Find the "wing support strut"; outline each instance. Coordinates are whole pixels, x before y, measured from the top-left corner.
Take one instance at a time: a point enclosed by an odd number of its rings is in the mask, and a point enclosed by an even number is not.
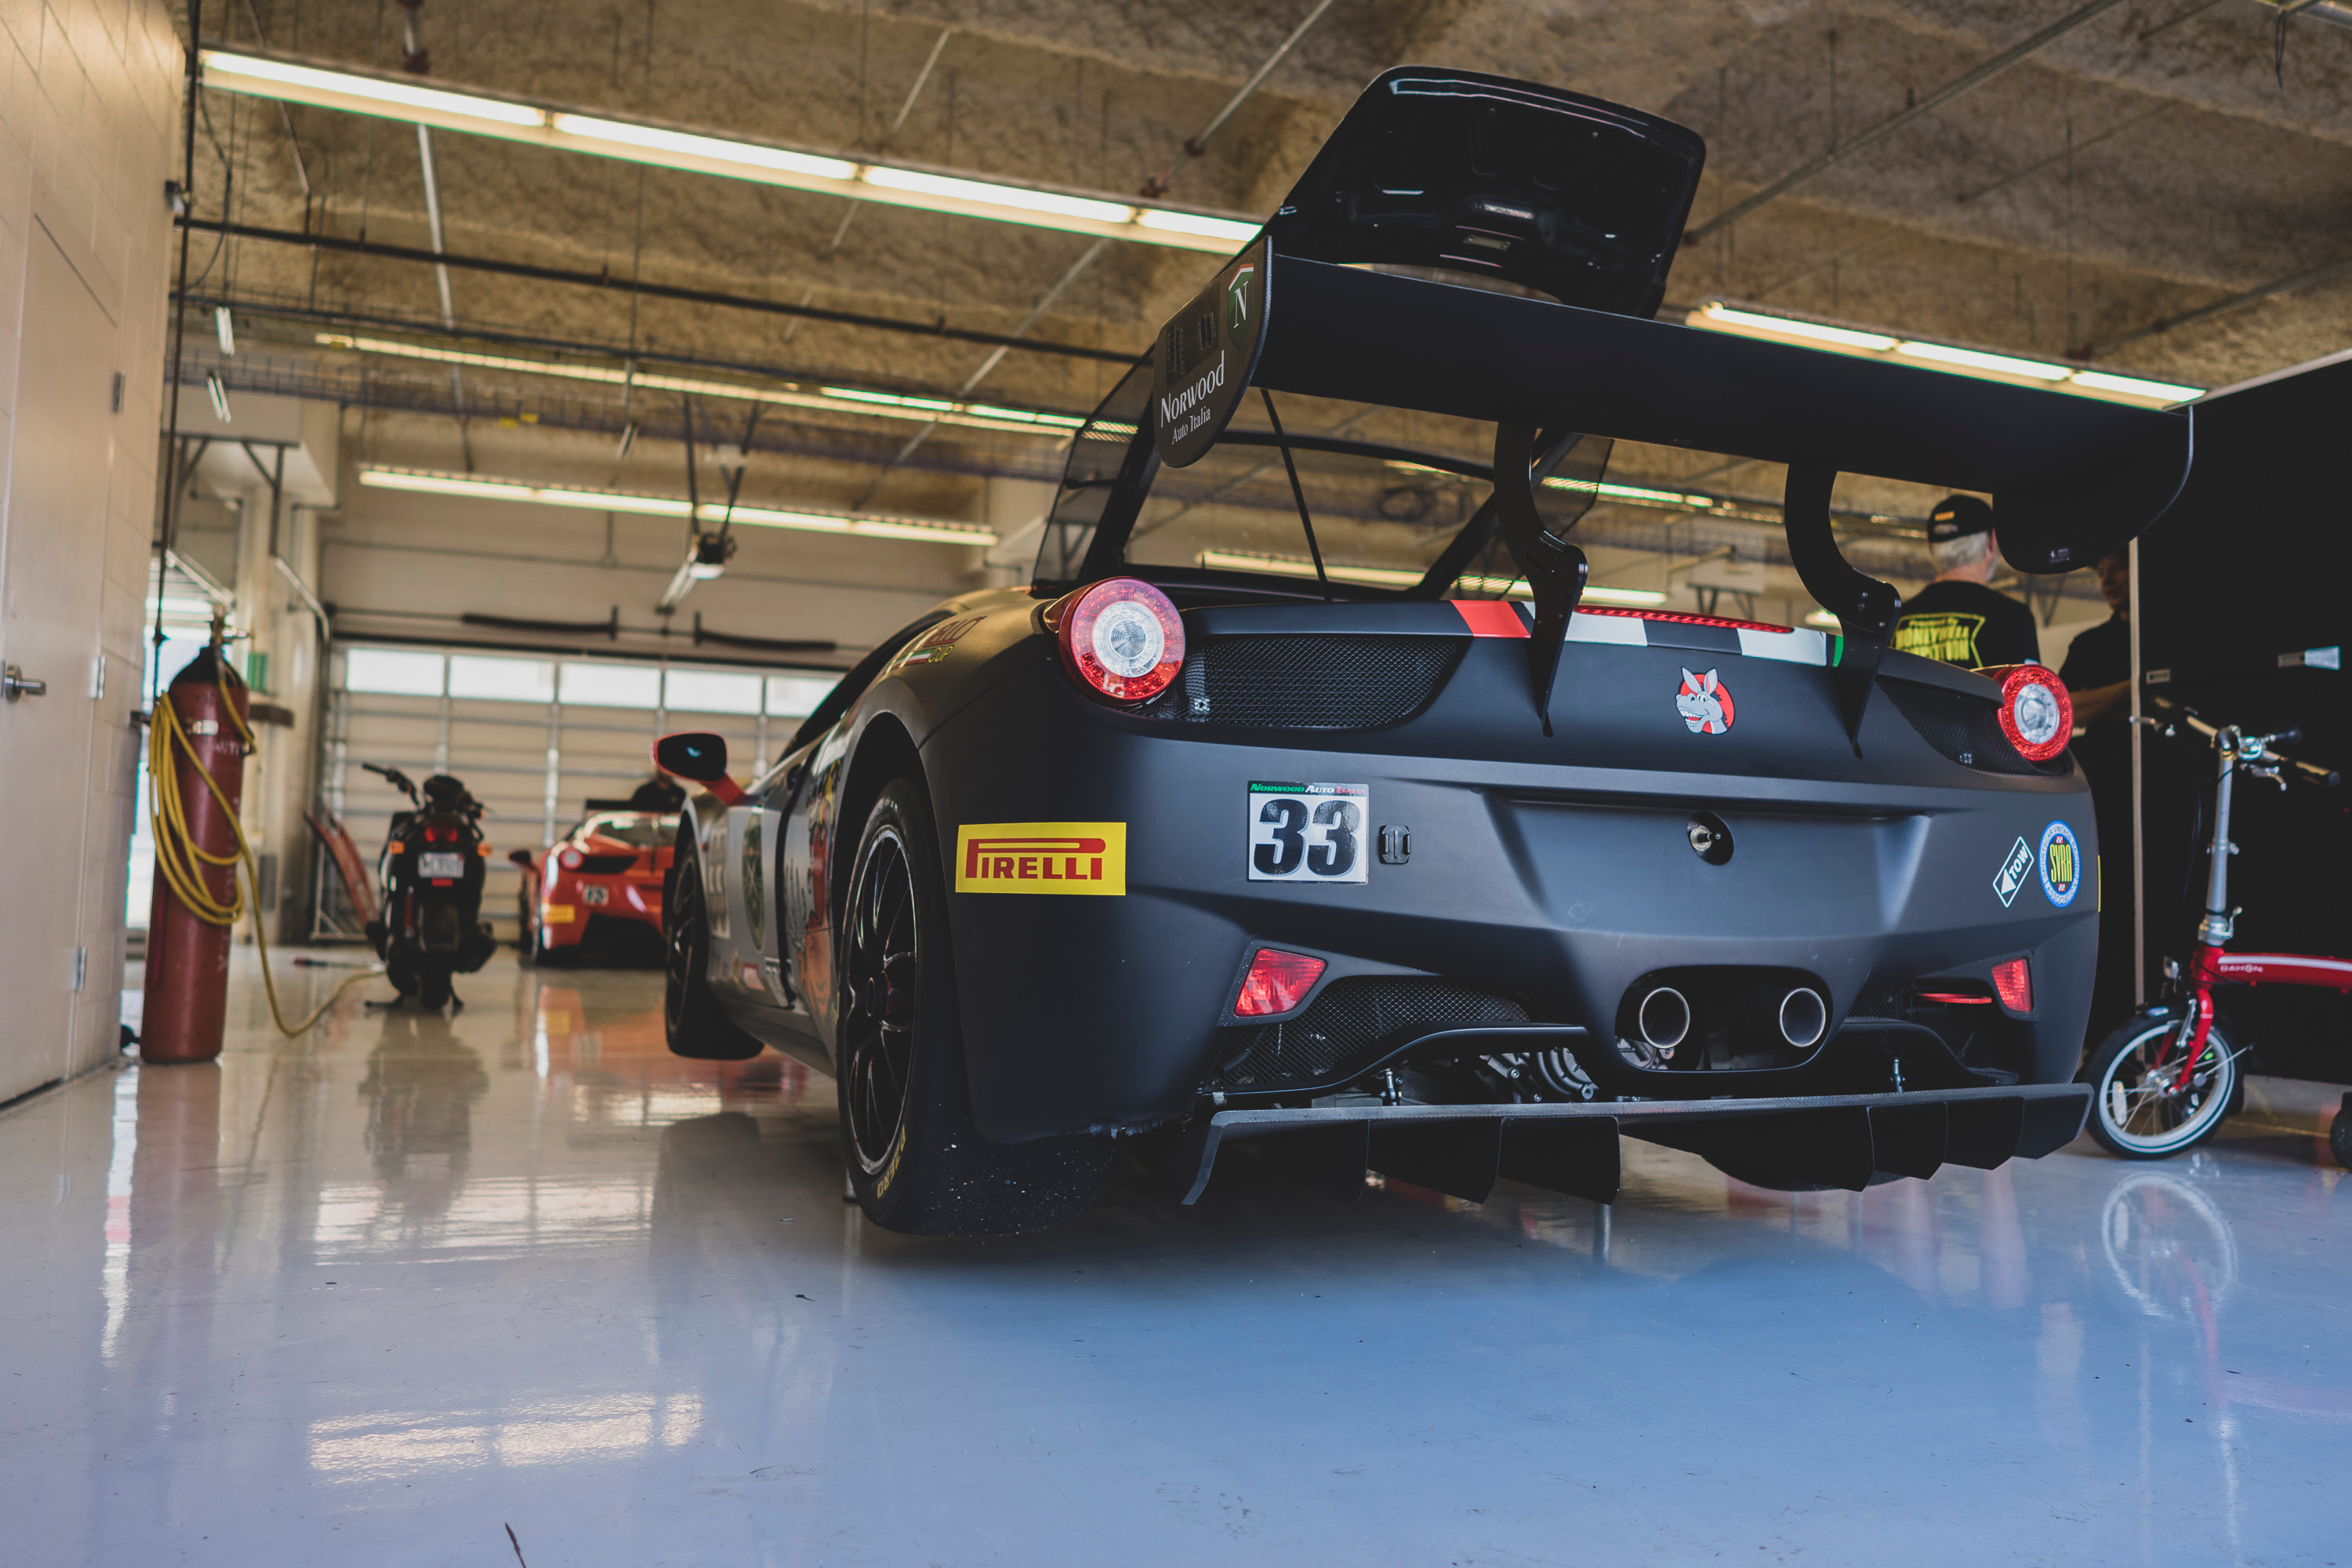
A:
[[[1530,676],[1536,707],[1546,737],[1552,735],[1549,703],[1570,621],[1590,574],[1583,552],[1546,524],[1535,503],[1533,463],[1539,447],[1549,455],[1559,449],[1530,426],[1502,423],[1496,428],[1492,499],[1497,510],[1500,535],[1532,591],[1536,615],[1529,647]]]
[[[1840,618],[1843,636],[1831,673],[1844,725],[1856,756],[1862,755],[1859,738],[1863,719],[1883,656],[1903,603],[1892,585],[1857,571],[1844,558],[1835,543],[1830,508],[1837,469],[1830,463],[1800,460],[1789,465],[1784,497],[1784,529],[1793,564],[1809,594]]]

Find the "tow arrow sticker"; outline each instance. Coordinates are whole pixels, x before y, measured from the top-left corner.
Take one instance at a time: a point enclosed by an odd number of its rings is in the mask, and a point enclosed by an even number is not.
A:
[[[2005,908],[2011,906],[2018,893],[2035,869],[2035,856],[2025,839],[2020,837],[2005,859],[1993,885],[2000,900]]]

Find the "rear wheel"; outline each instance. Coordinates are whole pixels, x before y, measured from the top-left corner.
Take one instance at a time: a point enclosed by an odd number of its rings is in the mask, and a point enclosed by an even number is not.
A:
[[[841,1016],[837,1095],[852,1191],[870,1219],[887,1229],[923,1235],[996,1235],[1041,1230],[1074,1217],[1091,1202],[1110,1160],[1110,1140],[1079,1134],[1000,1144],[980,1135],[973,1123],[961,1043],[938,847],[922,789],[915,780],[901,777],[881,792],[860,840],[841,940]]]
[[[664,1019],[667,1044],[673,1054],[697,1059],[741,1060],[759,1056],[763,1046],[726,1016],[708,984],[709,931],[698,865],[692,839],[681,831],[672,895],[665,908],[666,972]]]
[[[2180,1018],[2141,1012],[2119,1026],[2091,1054],[2080,1078],[2095,1089],[2089,1131],[2109,1152],[2129,1159],[2158,1159],[2180,1152],[2211,1137],[2230,1113],[2241,1085],[2238,1054],[2219,1019],[2213,1021],[2195,1070],[2181,1081],[2187,1054],[2179,1040]]]
[[[451,973],[444,963],[430,963],[421,967],[418,978],[418,1001],[425,1009],[437,1011],[449,1004],[453,994]]]
[[[2352,1094],[2347,1094],[2340,1105],[2338,1111],[2330,1125],[2329,1141],[2330,1153],[2340,1167],[2352,1168]]]

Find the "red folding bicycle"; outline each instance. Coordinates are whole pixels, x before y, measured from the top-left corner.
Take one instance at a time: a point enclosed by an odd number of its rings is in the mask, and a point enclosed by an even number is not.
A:
[[[2095,1086],[2089,1130],[2105,1147],[2124,1158],[2156,1159],[2176,1154],[2209,1139],[2242,1101],[2241,1059],[2244,1053],[2215,1010],[2214,992],[2221,986],[2260,984],[2309,986],[2352,994],[2352,960],[2320,955],[2227,952],[2239,911],[2228,903],[2228,864],[2237,848],[2229,839],[2234,778],[2241,773],[2285,787],[2290,775],[2333,788],[2341,775],[2292,757],[2283,749],[2300,742],[2295,729],[2263,736],[2207,723],[2187,709],[2176,707],[2164,732],[2185,727],[2210,739],[2219,758],[2205,906],[2187,967],[2168,962],[2164,992],[2109,1034],[2089,1056],[2077,1079]],[[2330,1151],[2338,1164],[2352,1167],[2352,1094],[2347,1094],[2330,1129]]]

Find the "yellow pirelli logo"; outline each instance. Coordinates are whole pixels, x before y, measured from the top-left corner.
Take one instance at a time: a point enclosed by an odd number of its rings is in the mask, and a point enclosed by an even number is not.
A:
[[[1016,823],[963,826],[959,829],[956,891],[977,893],[1017,893],[1124,896],[1126,823]]]

